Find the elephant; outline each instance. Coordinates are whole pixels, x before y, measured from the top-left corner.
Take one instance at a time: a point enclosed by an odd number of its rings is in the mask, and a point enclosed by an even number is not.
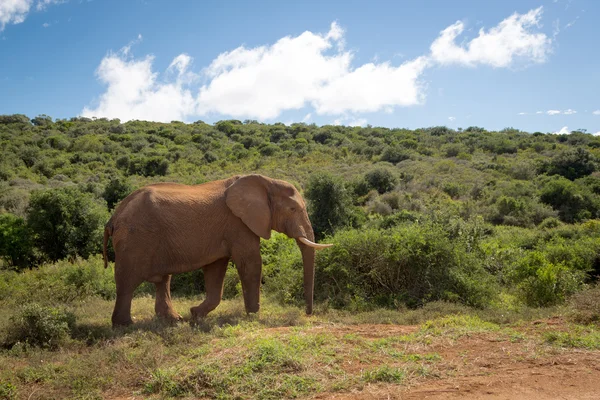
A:
[[[187,185],[175,183],[155,183],[138,189],[122,200],[105,226],[103,244],[104,266],[108,267],[107,248],[108,240],[112,237],[115,259],[116,300],[112,317],[113,327],[132,324],[131,305],[134,290],[144,281],[155,283],[156,288],[155,309],[156,315],[171,322],[183,319],[174,309],[171,301],[170,282],[172,275],[202,268],[204,273],[206,296],[202,303],[190,309],[192,321],[202,319],[219,305],[222,297],[225,273],[230,259],[235,263],[241,282],[246,313],[257,313],[259,308],[262,261],[260,251],[260,238],[270,239],[272,229],[296,240],[303,258],[304,292],[306,314],[312,314],[315,264],[315,249],[332,246],[314,243],[314,235],[303,198],[293,184],[258,174],[241,175],[196,185]]]

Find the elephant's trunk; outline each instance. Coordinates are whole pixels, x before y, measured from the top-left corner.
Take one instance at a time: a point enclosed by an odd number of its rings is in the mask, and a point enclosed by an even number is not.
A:
[[[310,315],[313,311],[314,276],[315,274],[315,248],[305,244],[297,238],[297,243],[301,251],[304,269],[304,295],[306,306],[306,314]],[[311,229],[306,236],[310,241],[314,241],[314,235]]]

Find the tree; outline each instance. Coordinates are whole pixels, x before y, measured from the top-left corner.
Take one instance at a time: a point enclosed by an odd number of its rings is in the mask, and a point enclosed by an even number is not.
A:
[[[387,169],[382,168],[378,168],[365,174],[365,179],[368,184],[370,188],[375,189],[381,194],[393,190],[397,182],[397,178]]]
[[[326,234],[332,234],[339,229],[343,227],[352,225],[352,208],[351,197],[348,193],[341,179],[325,173],[318,173],[310,178],[306,191],[305,196],[309,202],[310,208],[309,215],[317,240],[321,239]]]
[[[0,214],[0,256],[10,268],[18,270],[28,267],[34,261],[33,250],[33,246],[31,238],[31,233],[26,224],[24,219],[9,213]]]
[[[570,180],[574,180],[591,174],[596,170],[596,164],[597,160],[595,156],[588,151],[582,148],[578,148],[576,149],[571,149],[563,152],[554,157],[548,164],[542,167],[542,172],[545,172],[549,175],[560,175]]]
[[[133,191],[133,187],[128,182],[126,179],[117,178],[113,178],[107,185],[102,195],[106,202],[109,210],[111,210],[124,198]]]
[[[565,222],[571,223],[591,218],[596,217],[599,206],[597,202],[586,187],[582,187],[571,181],[562,177],[555,176],[545,183],[540,194],[540,198],[542,202],[550,205],[559,212],[560,219]]]
[[[68,257],[81,256],[85,258],[101,249],[103,226],[108,219],[108,213],[104,204],[97,202],[91,193],[83,193],[73,187],[66,187],[62,188],[33,192],[28,212],[27,225],[34,235],[34,242],[49,260],[55,261]]]

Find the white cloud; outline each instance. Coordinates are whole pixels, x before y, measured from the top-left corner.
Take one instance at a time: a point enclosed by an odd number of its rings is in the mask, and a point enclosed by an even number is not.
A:
[[[36,6],[36,10],[39,11],[43,10],[49,5],[56,4],[60,4],[65,3],[69,0],[38,0]]]
[[[600,110],[596,110],[591,113],[594,115],[600,115]]]
[[[548,110],[546,113],[549,115],[556,115],[561,113],[561,111],[557,110]]]
[[[457,117],[452,116],[448,117],[449,121],[451,121],[452,122],[456,120],[456,118]]]
[[[440,35],[431,46],[431,55],[434,60],[443,65],[454,64],[473,66],[480,64],[489,65],[495,67],[507,67],[512,65],[517,58],[540,63],[544,62],[551,49],[551,40],[543,33],[536,33],[532,31],[534,27],[538,27],[542,12],[542,6],[525,14],[515,13],[498,24],[487,32],[481,28],[479,32],[479,36],[468,42],[465,46],[457,45],[455,41],[465,28],[464,22],[459,21],[442,31]]]
[[[553,23],[553,36],[552,34],[553,39],[556,39],[560,32],[560,20],[557,18]]]
[[[537,111],[536,114],[542,114],[545,112],[541,111]]]
[[[345,121],[352,120],[345,115],[353,115],[353,121],[363,123],[360,113],[383,111],[392,113],[394,108],[423,104],[425,100],[426,86],[422,78],[424,71],[438,63],[446,64],[454,62],[467,65],[486,64],[496,67],[507,67],[519,56],[538,62],[544,61],[551,41],[543,34],[530,31],[538,24],[541,12],[539,8],[523,15],[514,14],[487,32],[483,31],[464,48],[456,45],[454,40],[464,27],[460,22],[446,29],[431,47],[431,53],[394,65],[391,61],[373,62],[353,66],[354,53],[345,49],[345,32],[336,21],[332,23],[327,33],[315,33],[307,31],[297,36],[286,36],[272,44],[251,48],[242,46],[220,54],[198,74],[191,71],[192,57],[184,53],[174,58],[163,74],[152,70],[153,57],[131,58],[131,47],[141,40],[141,35],[116,54],[106,55],[97,70],[97,77],[108,86],[95,105],[86,107],[83,112],[86,116],[117,117],[123,120],[147,118],[154,120],[166,120],[215,115],[264,120],[275,119],[285,111],[308,108],[320,115],[344,116]],[[158,99],[166,103],[162,108],[157,104]]]
[[[390,106],[408,106],[421,103],[424,97],[422,83],[418,80],[428,61],[421,57],[394,67],[389,62],[364,64],[354,69],[350,66],[353,56],[352,52],[340,51],[330,53],[333,46],[343,39],[343,30],[334,22],[326,35],[305,32],[299,36],[282,38],[271,46],[263,46],[252,49],[241,47],[219,55],[204,72],[213,80],[200,89],[198,112],[203,115],[212,112],[240,117],[276,118],[283,110],[299,109],[310,103],[318,114],[341,114],[347,112],[374,112]]]
[[[556,134],[570,134],[570,132],[567,126],[563,126],[558,132],[553,132]]]
[[[51,26],[51,24],[46,22],[47,23],[44,23],[41,25],[45,28],[49,28],[47,27]]]
[[[0,31],[4,30],[5,26],[8,24],[15,24],[22,23],[25,19],[28,12],[31,6],[32,0],[10,0],[6,1],[0,1]]]
[[[367,123],[367,119],[363,118],[359,118],[354,116],[343,116],[339,118],[336,118],[332,123],[332,125],[336,125],[357,126],[365,126]]]
[[[24,22],[31,8],[35,4],[36,11],[41,11],[51,4],[58,4],[66,2],[66,0],[40,0],[36,1],[32,0],[0,0],[0,32],[3,31],[8,24],[18,24]]]
[[[566,115],[570,115],[578,113],[577,112],[577,111],[570,109],[568,109],[564,111],[565,116]]]
[[[600,131],[597,132],[591,134],[594,136],[600,136]]]
[[[141,42],[142,42],[143,38],[141,34],[138,34],[137,38],[131,41],[120,50],[120,51],[123,55],[124,56],[128,56],[130,53],[132,45],[133,46]]]
[[[185,84],[177,78],[171,82],[160,82],[157,74],[152,71],[153,56],[148,56],[141,60],[128,60],[122,51],[120,54],[109,54],[102,61],[96,72],[98,78],[108,86],[107,91],[100,96],[97,106],[93,108],[85,107],[81,115],[90,117],[97,116],[112,118],[121,118],[127,120],[135,119],[159,121],[184,120],[195,113],[195,101],[189,89],[185,88]],[[180,69],[180,76],[184,73],[186,69]],[[183,68],[182,64],[178,63],[179,68]]]
[[[307,114],[306,114],[304,118],[303,118],[301,122],[306,123],[307,123],[311,120],[312,116],[312,115],[313,114],[309,113]]]
[[[349,126],[354,126],[352,127],[359,126],[365,126],[367,123],[367,119],[363,118],[357,118],[352,120],[351,120],[346,124]]]
[[[527,113],[525,112],[519,112],[518,115],[527,115]]]

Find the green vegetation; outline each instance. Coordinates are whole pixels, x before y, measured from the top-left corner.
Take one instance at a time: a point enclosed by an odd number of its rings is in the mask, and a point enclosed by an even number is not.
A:
[[[318,253],[315,298],[329,307],[366,310],[376,307],[418,307],[431,301],[442,300],[480,307],[548,306],[561,304],[592,282],[600,272],[600,225],[596,219],[600,211],[600,178],[597,174],[600,138],[578,132],[569,135],[531,134],[512,129],[491,133],[478,126],[456,131],[442,126],[415,130],[366,127],[266,124],[250,121],[226,120],[210,125],[200,121],[190,124],[79,118],[56,120],[44,115],[30,120],[21,114],[0,117],[0,269],[18,271],[61,260],[87,259],[100,251],[103,224],[119,201],[136,188],[155,181],[174,181],[193,184],[253,171],[293,182],[304,193],[317,239],[337,243],[332,249]],[[303,298],[298,250],[284,237],[276,234],[270,243],[263,242],[265,292],[285,304],[297,304]],[[173,295],[191,296],[202,290],[201,271],[173,278]],[[227,280],[225,297],[236,297],[241,291],[232,267]],[[87,285],[105,288],[104,297],[111,290],[103,283]],[[138,293],[152,291],[144,286]]]
[[[341,391],[377,384],[402,384],[437,373],[436,364],[444,359],[435,353],[417,354],[406,347],[415,342],[424,345],[444,334],[456,339],[469,332],[499,335],[508,340],[522,340],[524,334],[506,330],[501,325],[561,313],[575,328],[567,332],[549,330],[537,340],[555,346],[597,349],[599,334],[594,326],[600,319],[597,279],[600,274],[600,138],[574,131],[571,135],[531,134],[512,129],[492,133],[476,126],[457,131],[444,127],[417,129],[270,124],[233,120],[193,124],[77,118],[66,120],[12,115],[0,117],[0,307],[5,310],[0,317],[0,365],[12,365],[15,358],[25,359],[12,370],[0,369],[0,396],[18,398],[26,387],[42,388],[51,397],[99,397],[117,381],[115,396],[132,391],[147,397],[292,398],[325,391]],[[133,190],[158,180],[194,184],[246,173],[260,173],[294,183],[304,195],[317,238],[336,246],[317,253],[315,292],[317,317],[310,319],[303,315],[302,259],[294,241],[278,233],[262,243],[264,308],[257,317],[242,313],[240,284],[233,264],[227,272],[223,297],[228,300],[195,329],[186,326],[166,327],[153,319],[153,285],[143,285],[137,290],[133,313],[139,321],[127,330],[111,331],[109,321],[115,288],[111,269],[104,269],[100,252],[103,225],[116,205]],[[377,341],[359,336],[308,333],[318,324],[355,324],[359,323],[423,324],[419,331]],[[196,303],[203,290],[202,271],[174,276],[171,287],[177,306],[184,309]],[[343,358],[368,363],[355,370],[344,369]],[[268,328],[298,326],[282,333]],[[73,353],[86,354],[86,358],[68,358]]]

